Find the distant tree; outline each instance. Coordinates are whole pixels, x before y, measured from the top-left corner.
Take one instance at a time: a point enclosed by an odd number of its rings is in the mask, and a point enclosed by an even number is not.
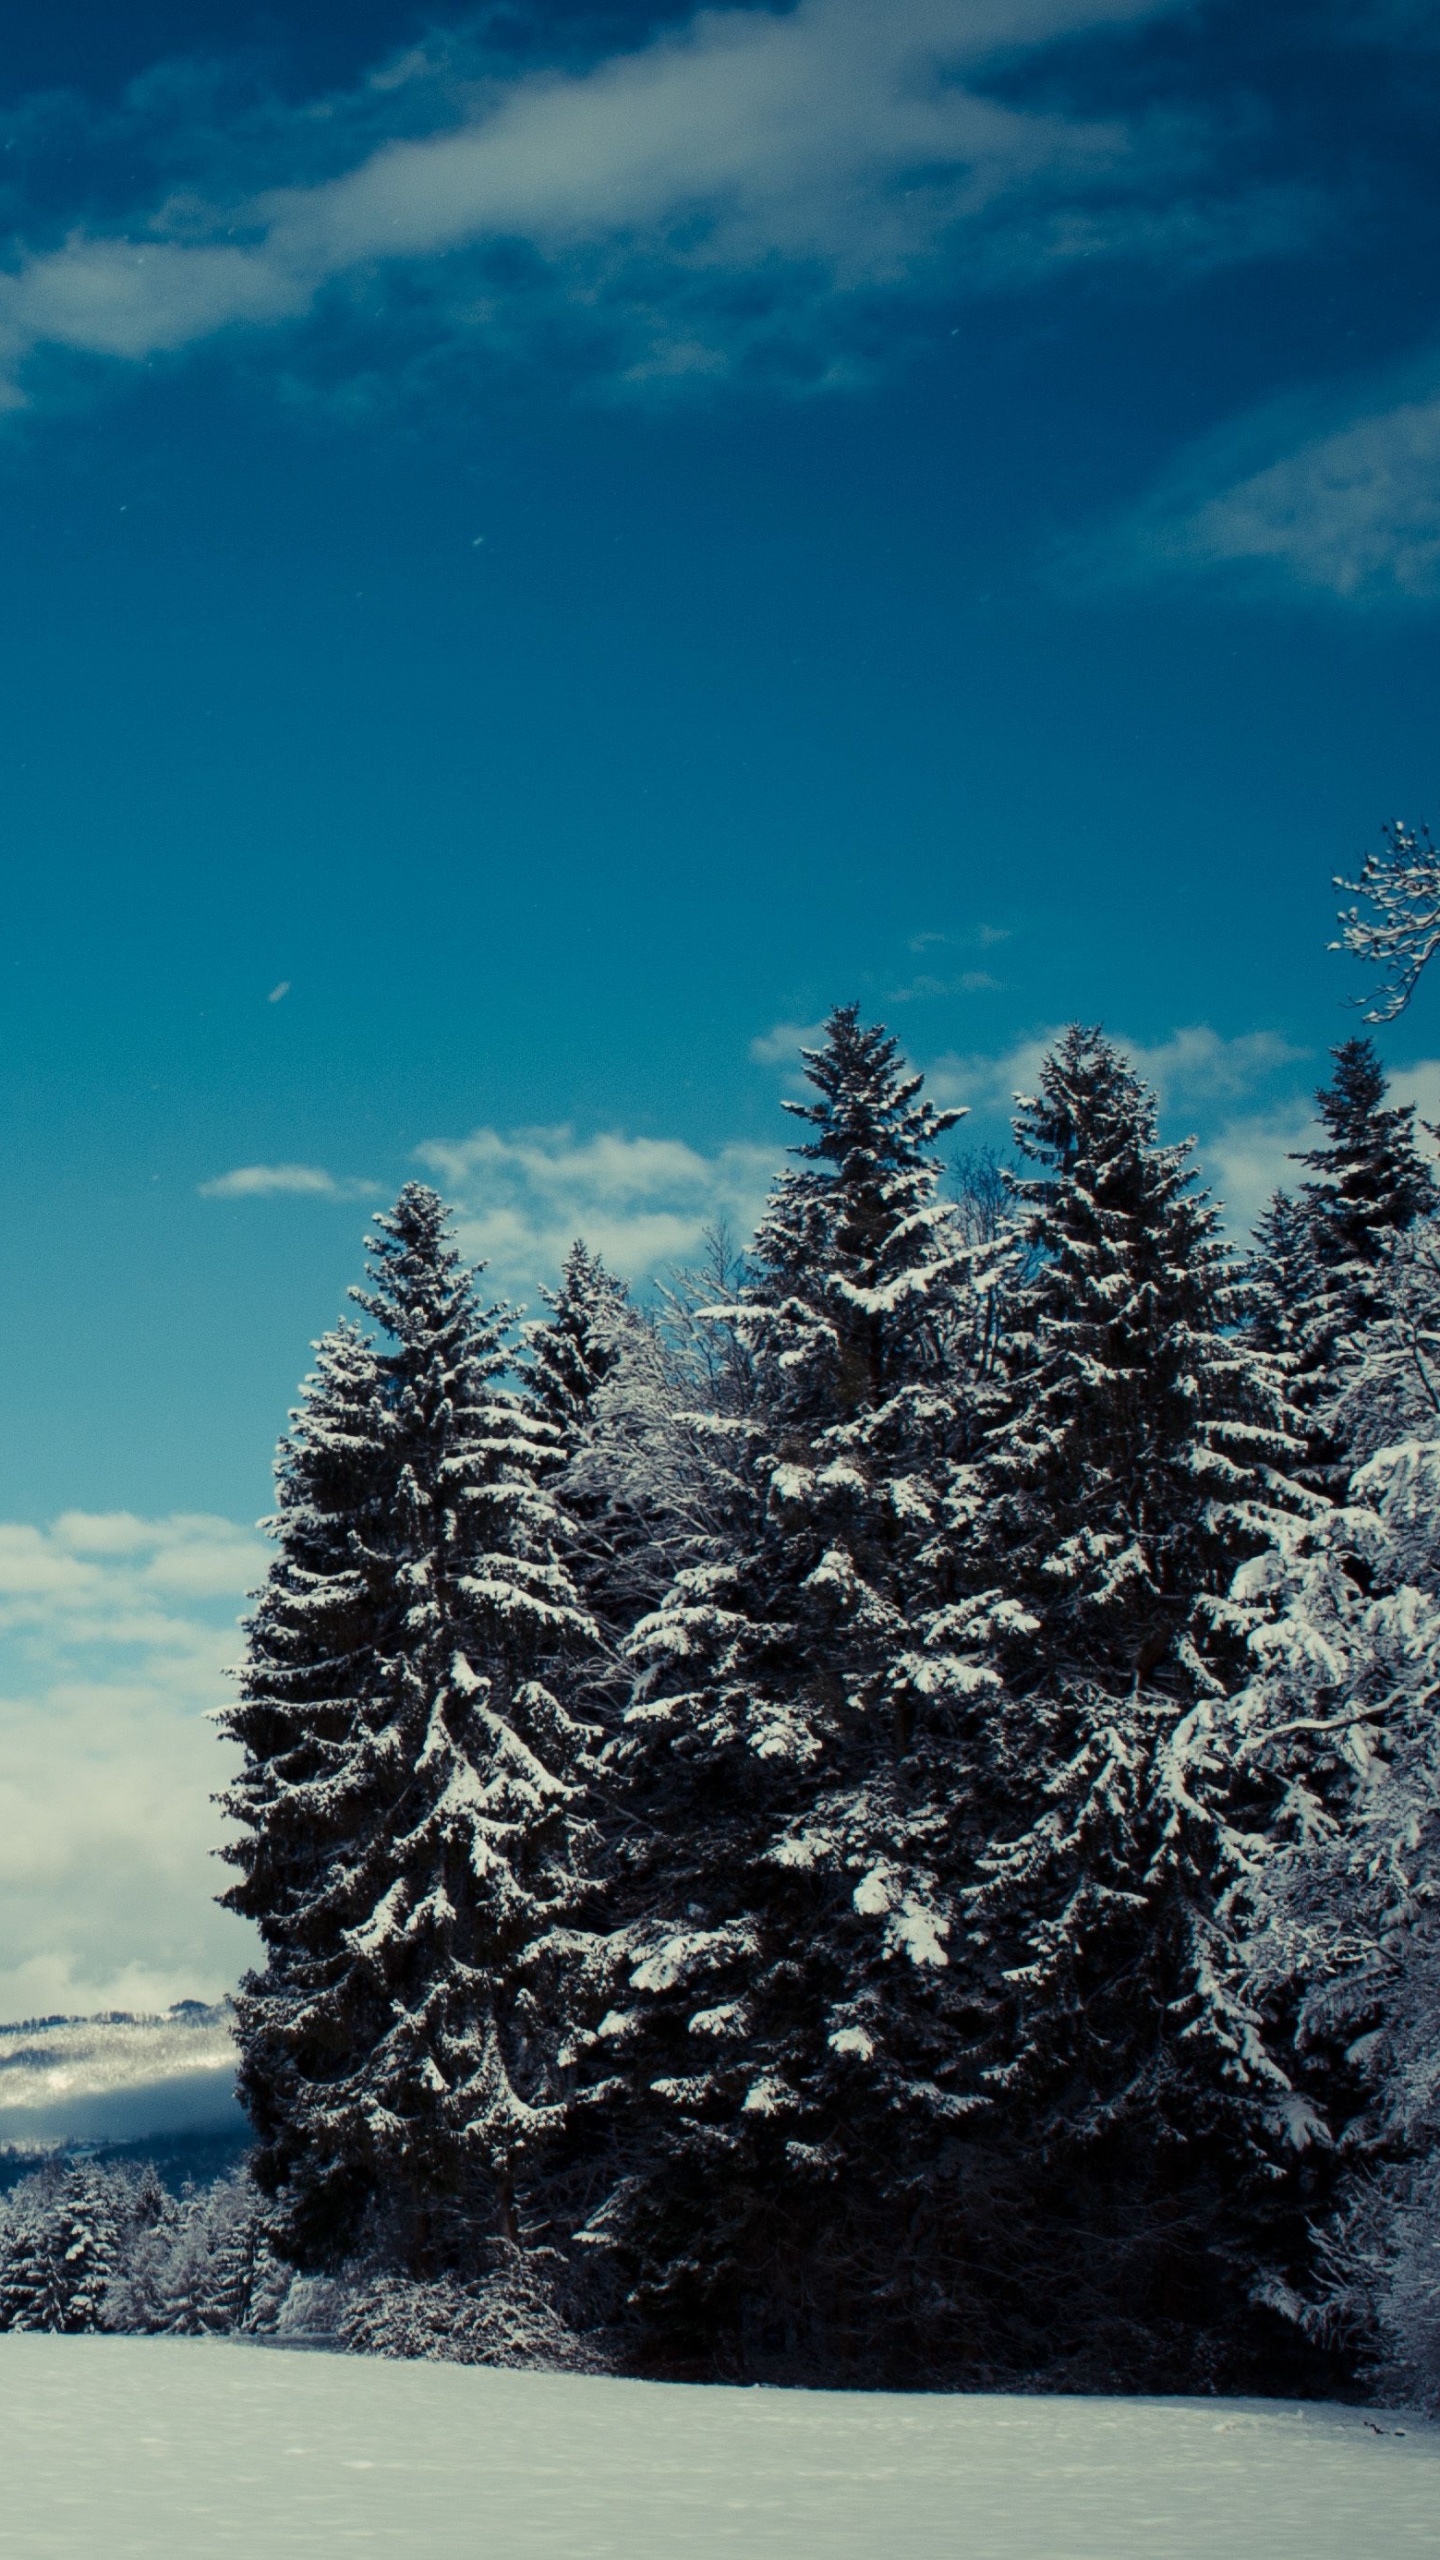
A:
[[[186,2192],[163,2213],[135,2234],[104,2298],[105,2326],[118,2331],[191,2336],[237,2334],[274,2327],[294,2273],[274,2256],[266,2234],[264,2199],[243,2170]]]
[[[1248,1337],[1258,1347],[1284,1356],[1292,1401],[1308,1433],[1306,1478],[1333,1495],[1341,1495],[1354,1451],[1350,1423],[1342,1428],[1337,1407],[1361,1332],[1383,1312],[1396,1241],[1440,1210],[1440,1190],[1415,1141],[1413,1107],[1387,1104],[1388,1082],[1371,1040],[1353,1038],[1334,1049],[1334,1079],[1315,1096],[1327,1142],[1299,1156],[1312,1173],[1295,1198],[1278,1192],[1258,1226],[1249,1271]]]
[[[526,1326],[525,1397],[530,1410],[554,1433],[558,1464],[556,1487],[573,1530],[567,1565],[601,1639],[586,1669],[586,1691],[606,1723],[627,1681],[618,1650],[656,1589],[657,1496],[624,1440],[640,1379],[654,1361],[653,1329],[632,1304],[628,1289],[580,1239],[571,1246],[557,1291],[539,1290],[549,1315]]]
[[[87,2333],[106,2328],[109,2290],[144,2234],[164,2221],[168,2203],[153,2171],[62,2159],[19,2182],[8,2198],[0,2222],[0,2330]]]
[[[372,1286],[354,1293],[382,1331],[378,1349],[348,1330],[328,1340],[278,1465],[277,1559],[252,1619],[240,1701],[225,1721],[246,1762],[226,1801],[242,1832],[226,1853],[241,1872],[225,1901],[259,1925],[268,1959],[238,1999],[242,2094],[260,2136],[254,2174],[273,2201],[272,2231],[283,2252],[305,2267],[335,2263],[368,2223],[401,2264],[426,2275],[482,2245],[487,2231],[514,2240],[527,2176],[564,2121],[565,1976],[584,1827],[580,1785],[588,1735],[564,1705],[564,1663],[592,1634],[561,1557],[569,1536],[549,1489],[556,1437],[501,1380],[513,1358],[504,1310],[481,1311],[434,1192],[408,1184],[371,1241]]]
[[[1255,1225],[1253,1249],[1246,1268],[1248,1295],[1245,1330],[1249,1339],[1263,1352],[1283,1359],[1292,1382],[1309,1369],[1321,1282],[1311,1220],[1305,1203],[1283,1190],[1276,1191]]]
[[[569,1250],[556,1291],[541,1287],[539,1295],[549,1310],[548,1319],[526,1326],[529,1355],[527,1386],[530,1402],[563,1439],[576,1440],[588,1428],[597,1393],[622,1355],[630,1311],[629,1292],[580,1238]]]

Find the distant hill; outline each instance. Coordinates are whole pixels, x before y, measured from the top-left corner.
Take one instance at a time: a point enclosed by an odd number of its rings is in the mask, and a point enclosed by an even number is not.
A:
[[[196,2137],[228,2147],[244,2138],[245,2123],[234,2094],[235,2055],[232,2004],[182,2001],[160,2017],[114,2013],[88,2018],[52,2017],[0,2026],[0,2155],[33,2154],[63,2145],[160,2147],[177,2141],[187,2147]]]

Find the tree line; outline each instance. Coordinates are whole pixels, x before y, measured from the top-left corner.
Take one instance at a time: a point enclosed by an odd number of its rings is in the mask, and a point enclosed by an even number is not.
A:
[[[360,1315],[322,1340],[278,1457],[275,1550],[225,1729],[240,1749],[227,1905],[257,1924],[265,1953],[237,2001],[253,2213],[268,2259],[345,2296],[358,2342],[546,2337],[550,2355],[663,2374],[842,2381],[1313,2389],[1363,2367],[1440,2380],[1436,1750],[1440,1665],[1440,1194],[1368,1039],[1337,1048],[1317,1142],[1241,1258],[1127,1058],[1096,1029],[1064,1033],[1017,1112],[1015,1169],[943,1161],[949,1128],[886,1031],[841,1006],[806,1059],[800,1135],[750,1246],[642,1305],[578,1242],[538,1323],[484,1304],[437,1195],[413,1184],[375,1224]]]

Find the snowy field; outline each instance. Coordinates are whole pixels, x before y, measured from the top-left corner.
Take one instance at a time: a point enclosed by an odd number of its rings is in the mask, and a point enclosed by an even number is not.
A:
[[[710,2389],[368,2361],[221,2342],[0,2335],[0,2550],[73,2560],[206,2560],[206,2555],[406,2553],[420,2560],[830,2560],[1393,2560],[1440,2551],[1440,2430],[1345,2409],[1264,2402],[851,2395]]]

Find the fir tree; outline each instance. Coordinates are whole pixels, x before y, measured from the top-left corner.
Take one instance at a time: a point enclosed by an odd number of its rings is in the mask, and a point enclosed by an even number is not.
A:
[[[1332,1051],[1336,1069],[1330,1085],[1318,1091],[1315,1102],[1329,1142],[1305,1152],[1300,1159],[1315,1176],[1301,1188],[1322,1290],[1322,1338],[1311,1360],[1332,1358],[1334,1341],[1368,1321],[1376,1310],[1373,1274],[1394,1237],[1440,1207],[1440,1191],[1414,1140],[1414,1107],[1386,1105],[1388,1082],[1372,1040],[1354,1037]]]
[[[1258,1347],[1283,1355],[1289,1372],[1291,1403],[1307,1424],[1307,1480],[1336,1497],[1343,1497],[1347,1469],[1358,1453],[1336,1408],[1355,1338],[1381,1314],[1386,1294],[1384,1274],[1397,1246],[1417,1222],[1425,1225],[1440,1206],[1440,1191],[1414,1140],[1414,1108],[1386,1106],[1387,1081],[1372,1041],[1356,1038],[1334,1049],[1334,1080],[1315,1097],[1328,1142],[1299,1156],[1315,1175],[1294,1198],[1278,1193],[1258,1228],[1250,1268],[1249,1335]]]
[[[1338,2213],[1322,2239],[1320,2299],[1299,2305],[1312,2324],[1348,2335],[1382,2367],[1388,2386],[1440,2400],[1440,1717],[1440,1446],[1433,1435],[1383,1449],[1355,1472],[1348,1501],[1308,1523],[1297,1523],[1245,1571],[1245,1585],[1260,1614],[1251,1639],[1252,1675],[1239,1701],[1248,1752],[1270,1778],[1276,1795],[1269,1857],[1256,1879],[1251,1970],[1293,2014],[1307,2078],[1342,2172]]]
[[[1250,1785],[1238,1767],[1226,1706],[1248,1622],[1227,1593],[1237,1565],[1264,1544],[1278,1513],[1305,1500],[1285,1471],[1297,1452],[1277,1365],[1239,1332],[1240,1279],[1209,1203],[1194,1192],[1190,1148],[1159,1143],[1152,1097],[1101,1033],[1074,1028],[1058,1044],[1016,1123],[1017,1144],[1037,1170],[1015,1181],[1032,1272],[1012,1299],[1010,1409],[990,1437],[965,1623],[989,1643],[1007,1686],[995,1732],[999,1826],[968,1904],[991,1968],[995,2137],[1034,2163],[1052,2225],[1038,2237],[1057,2268],[1071,2250],[1070,2337],[1129,2321],[1131,2376],[1185,2373],[1185,2316],[1166,2327],[1157,2305],[1189,2298],[1198,2356],[1207,2326],[1226,2316],[1213,2298],[1215,2253],[1238,2245],[1270,2182],[1289,2082],[1244,1984],[1232,1917],[1252,1868]],[[1096,2241],[1087,2273],[1081,2222],[1096,2209],[1131,2226],[1126,2250]]]
[[[1304,1202],[1278,1189],[1256,1223],[1253,1250],[1247,1265],[1248,1299],[1245,1331],[1259,1350],[1283,1360],[1292,1381],[1308,1368],[1321,1274],[1315,1250],[1312,1222]]]
[[[117,2331],[191,2336],[236,2334],[274,2327],[294,2273],[275,2258],[264,2230],[264,2201],[248,2175],[239,2172],[187,2191],[134,2239],[105,2297],[105,2326]]]
[[[550,1311],[547,1319],[527,1326],[526,1402],[554,1435],[560,1466],[555,1483],[575,1533],[566,1560],[602,1642],[587,1667],[586,1692],[607,1724],[627,1683],[618,1651],[643,1609],[657,1596],[652,1555],[656,1526],[654,1494],[628,1448],[622,1452],[632,1379],[652,1353],[651,1331],[630,1301],[629,1291],[579,1239],[568,1254],[558,1290],[538,1292]]]
[[[481,1311],[434,1192],[409,1184],[371,1242],[372,1287],[354,1293],[383,1331],[378,1350],[349,1332],[329,1340],[279,1465],[278,1559],[252,1622],[240,1703],[226,1720],[247,1761],[227,1801],[244,1834],[226,1853],[242,1871],[226,1902],[258,1923],[268,1956],[238,2002],[243,2095],[262,2138],[254,2173],[274,2199],[277,2242],[302,2265],[334,2262],[378,2214],[382,2243],[423,2274],[495,2232],[515,2238],[518,2198],[538,2153],[564,2122],[560,1989],[574,1895],[585,1735],[557,1693],[566,1656],[591,1635],[561,1558],[566,1529],[547,1486],[555,1438],[500,1381],[512,1358],[503,1310]]]
[[[580,1238],[570,1247],[557,1291],[541,1288],[539,1294],[550,1311],[548,1319],[525,1328],[529,1347],[528,1396],[535,1409],[567,1443],[581,1439],[589,1426],[597,1393],[621,1358],[630,1310],[628,1292]]]
[[[152,2170],[107,2167],[94,2161],[61,2161],[20,2182],[10,2197],[0,2240],[0,2329],[80,2334],[107,2328],[110,2292],[145,2233],[163,2220],[167,2202]]]
[[[631,1833],[617,1888],[632,1914],[611,1949],[626,1979],[598,2040],[615,2065],[630,2127],[629,2178],[598,2228],[630,2251],[638,2300],[672,2355],[695,2354],[732,2371],[773,2360],[829,2371],[905,2322],[924,2283],[913,2225],[924,2205],[925,2165],[968,2108],[963,1983],[950,1964],[954,1872],[966,1823],[965,1750],[988,1674],[949,1634],[947,1499],[974,1425],[975,1380],[964,1366],[976,1257],[939,1192],[935,1142],[956,1116],[929,1106],[886,1033],[841,1007],[805,1064],[816,1098],[794,1108],[808,1131],[762,1220],[744,1289],[710,1319],[746,1348],[751,1396],[706,1418],[717,1490],[709,1548],[686,1565],[631,1645],[642,1672],[613,1763]]]

